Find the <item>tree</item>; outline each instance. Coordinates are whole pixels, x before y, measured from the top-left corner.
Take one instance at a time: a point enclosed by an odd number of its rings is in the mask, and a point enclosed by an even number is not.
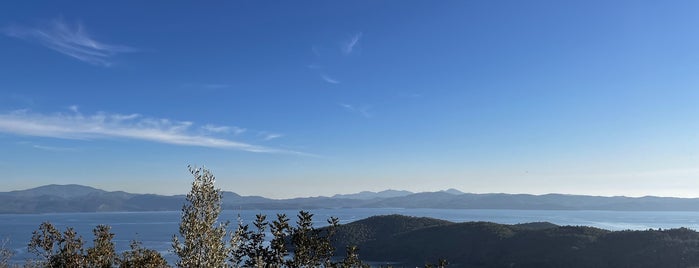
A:
[[[63,238],[59,242],[59,246],[60,252],[58,256],[51,262],[54,267],[85,267],[85,257],[83,248],[84,244],[82,237],[80,237],[72,227],[68,227],[63,234]]]
[[[100,268],[111,268],[117,259],[114,243],[112,241],[114,234],[110,232],[111,227],[106,225],[98,225],[93,231],[94,236],[93,247],[87,249],[87,264],[89,267]]]
[[[256,231],[251,233],[249,242],[247,244],[247,259],[245,263],[245,267],[249,267],[264,268],[273,265],[270,263],[272,254],[270,248],[264,245],[265,239],[265,231],[269,224],[266,220],[266,216],[262,214],[258,214],[254,223],[253,224],[255,227]]]
[[[328,220],[329,226],[325,229],[325,234],[322,234],[322,231],[314,228],[312,218],[314,214],[304,211],[300,211],[298,215],[297,226],[292,228],[291,237],[291,241],[293,245],[294,253],[293,259],[288,262],[288,267],[329,267],[332,265],[331,261],[334,251],[331,240],[339,223],[337,218],[332,217]]]
[[[214,188],[215,176],[208,169],[189,167],[189,171],[194,177],[191,190],[187,196],[187,202],[182,209],[182,219],[180,223],[179,232],[183,242],[177,235],[173,236],[173,248],[178,258],[177,267],[224,267],[230,250],[225,241],[227,223],[219,223],[218,219],[221,211],[221,201],[222,197],[220,189]]]
[[[0,244],[0,268],[5,268],[10,267],[9,262],[10,260],[14,254],[14,252],[6,247],[7,244],[9,240],[8,239],[4,239]]]
[[[346,257],[340,262],[338,266],[344,268],[360,268],[371,267],[368,265],[363,263],[359,258],[359,248],[356,246],[347,246],[346,251]]]
[[[238,226],[235,232],[231,235],[230,244],[230,251],[231,255],[229,259],[230,264],[234,267],[241,267],[241,263],[243,262],[247,255],[248,248],[247,245],[250,239],[251,232],[248,229],[248,225],[244,224],[242,220],[238,214]]]
[[[160,253],[154,250],[148,249],[142,247],[142,243],[138,241],[132,241],[130,245],[130,250],[123,253],[120,258],[118,258],[117,262],[121,268],[155,268],[170,267]]]
[[[272,263],[274,267],[282,267],[288,254],[288,249],[287,251],[288,243],[288,237],[291,232],[291,228],[289,224],[289,218],[284,214],[277,214],[277,220],[273,221],[270,227],[270,230],[273,236],[273,238],[270,243],[271,252],[271,258],[270,263]]]
[[[45,263],[48,265],[55,255],[58,254],[56,247],[57,244],[62,237],[60,231],[54,227],[50,222],[44,222],[40,225],[38,230],[33,231],[31,240],[28,246],[28,251],[38,256],[42,260],[39,262]]]
[[[49,222],[45,222],[40,225],[38,230],[34,231],[30,242],[28,245],[28,250],[41,258],[39,264],[49,267],[83,267],[85,264],[85,259],[83,247],[84,243],[82,237],[79,237],[73,228],[69,227],[63,234]]]
[[[429,263],[424,266],[426,268],[446,268],[448,265],[449,264],[447,260],[445,259],[440,259],[439,258],[438,263],[436,266],[432,264]]]

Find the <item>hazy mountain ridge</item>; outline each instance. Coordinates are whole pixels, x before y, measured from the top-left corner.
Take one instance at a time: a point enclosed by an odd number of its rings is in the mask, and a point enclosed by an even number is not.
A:
[[[445,191],[414,193],[406,191],[389,190],[378,192],[362,192],[355,194],[334,195],[333,197],[306,197],[286,199],[272,199],[259,196],[242,196],[230,191],[223,191],[223,209],[309,209],[332,208],[429,208],[452,209],[522,209],[545,210],[603,210],[636,211],[699,211],[699,198],[683,198],[647,196],[638,198],[617,196],[611,197],[556,194],[535,195],[527,194],[481,194],[463,193],[453,188]],[[0,192],[0,213],[45,213],[68,212],[129,211],[168,211],[180,210],[185,201],[186,195],[169,196],[152,194],[136,194],[117,191],[110,192],[82,185],[47,185],[31,189],[7,192]]]
[[[383,198],[399,197],[414,194],[413,192],[402,190],[394,190],[391,189],[382,191],[378,192],[364,191],[358,193],[350,194],[337,194],[332,196],[332,198],[358,199],[366,200],[370,199]]]

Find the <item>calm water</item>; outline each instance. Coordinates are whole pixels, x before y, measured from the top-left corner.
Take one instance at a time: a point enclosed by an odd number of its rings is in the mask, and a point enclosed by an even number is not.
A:
[[[632,229],[637,230],[686,227],[695,230],[699,229],[699,212],[630,212],[608,211],[561,211],[539,210],[469,210],[447,209],[323,209],[310,211],[315,214],[316,226],[326,225],[325,220],[331,216],[338,217],[343,224],[376,215],[397,214],[438,218],[456,222],[475,221],[487,221],[508,224],[542,221],[546,221],[561,225],[586,225],[612,230]],[[172,234],[178,233],[179,211],[168,212],[89,213],[72,213],[25,215],[0,215],[0,239],[9,239],[6,247],[16,250],[14,261],[20,262],[33,256],[27,253],[26,246],[31,237],[31,233],[44,221],[49,221],[62,230],[69,226],[74,227],[78,233],[84,237],[87,246],[91,245],[92,229],[98,224],[109,224],[116,235],[114,240],[118,250],[128,249],[129,242],[135,239],[142,241],[145,247],[161,251],[165,255],[170,255]],[[240,211],[223,211],[221,219],[236,223],[239,214],[244,222],[248,223],[259,213],[267,214],[270,220],[276,218],[276,213],[285,213],[294,221],[297,210],[267,211],[244,210]]]

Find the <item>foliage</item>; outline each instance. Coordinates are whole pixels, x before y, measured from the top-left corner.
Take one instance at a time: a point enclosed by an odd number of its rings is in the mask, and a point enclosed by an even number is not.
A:
[[[142,247],[142,243],[138,241],[132,241],[130,246],[130,250],[122,253],[121,257],[117,260],[119,267],[126,268],[152,268],[169,267],[166,260],[162,256],[160,253],[154,250],[148,249]]]
[[[112,241],[114,234],[110,232],[111,227],[106,225],[98,225],[93,231],[94,236],[93,247],[87,249],[87,264],[89,267],[100,268],[109,268],[113,266],[117,258],[114,244]]]
[[[15,254],[12,250],[7,248],[6,246],[9,240],[5,239],[0,242],[0,268],[5,268],[9,267],[9,262],[12,257]]]
[[[328,219],[329,228],[317,229],[313,227],[313,214],[301,210],[298,215],[297,227],[289,226],[289,220],[285,214],[278,214],[276,220],[271,223],[267,222],[265,215],[257,215],[253,225],[255,230],[250,230],[248,225],[240,223],[231,240],[232,256],[229,261],[233,267],[334,267],[340,264],[331,262],[334,250],[331,239],[339,221],[335,218]],[[273,236],[268,245],[264,242],[268,228]],[[287,258],[291,250],[294,254],[292,258]]]
[[[179,232],[184,241],[180,241],[179,236],[173,236],[173,249],[178,258],[177,267],[224,267],[230,251],[225,240],[227,223],[219,223],[218,219],[221,211],[221,201],[222,197],[220,189],[214,188],[215,177],[208,169],[190,167],[189,171],[194,177],[191,190],[186,199],[187,203],[182,207],[182,219],[180,223]]]
[[[285,263],[285,259],[288,254],[288,238],[291,232],[291,228],[289,224],[289,218],[284,214],[277,214],[277,220],[273,221],[270,227],[273,238],[270,243],[271,254],[270,259],[270,263],[282,264]]]
[[[297,226],[292,229],[291,238],[294,250],[294,256],[289,265],[293,267],[316,267],[323,266],[327,267],[331,266],[331,257],[333,256],[334,250],[331,240],[339,223],[338,219],[333,217],[328,220],[329,228],[315,229],[313,225],[313,214],[305,211],[300,211],[298,215]]]
[[[30,242],[27,247],[29,251],[40,257],[39,264],[49,267],[83,267],[85,264],[85,258],[83,248],[84,242],[71,227],[67,228],[65,232],[62,233],[51,224],[46,221],[40,225],[39,230],[34,231]]]
[[[369,267],[369,265],[365,264],[360,260],[359,255],[359,248],[356,246],[347,246],[346,251],[346,257],[340,262],[338,266],[344,268],[360,268]]]

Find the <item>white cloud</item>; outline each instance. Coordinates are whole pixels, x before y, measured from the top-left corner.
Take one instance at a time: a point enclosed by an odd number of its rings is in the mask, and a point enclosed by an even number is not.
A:
[[[57,152],[65,152],[76,151],[76,149],[75,148],[61,147],[47,146],[35,144],[31,147],[38,149],[46,151]]]
[[[340,103],[339,105],[349,112],[356,113],[366,118],[368,118],[372,117],[372,114],[368,111],[372,108],[368,106],[357,106],[348,104]]]
[[[207,124],[201,127],[201,128],[206,131],[212,133],[227,133],[231,131],[231,128],[227,126],[218,126],[210,124]]]
[[[338,84],[341,82],[337,80],[324,74],[321,74],[321,77],[325,82],[333,84]]]
[[[268,133],[264,134],[264,140],[270,140],[279,138],[283,137],[283,135],[274,133]]]
[[[75,113],[76,113],[80,112],[78,110],[78,106],[76,105],[72,105],[68,107],[69,110]]]
[[[363,35],[362,32],[358,32],[360,33],[355,34],[348,40],[342,44],[341,49],[344,54],[350,54],[354,51],[355,47],[358,43]]]
[[[69,25],[59,18],[51,21],[44,25],[35,28],[19,26],[11,26],[1,30],[5,35],[25,40],[32,42],[36,42],[48,48],[63,54],[93,65],[108,66],[112,65],[112,58],[116,55],[122,53],[135,52],[136,49],[126,46],[106,44],[98,41],[89,35],[81,23],[77,23],[73,26]]]
[[[212,133],[232,133],[235,135],[239,135],[247,131],[247,129],[234,126],[221,126],[209,124],[205,124],[207,125],[202,126],[201,129],[207,132]]]
[[[234,127],[230,127],[233,133],[233,134],[238,135],[242,134],[247,131],[247,129],[233,126]]]
[[[99,112],[92,115],[83,115],[79,113],[66,114],[62,113],[49,114],[33,113],[27,110],[20,110],[0,115],[0,132],[17,135],[69,139],[88,140],[117,138],[138,140],[177,145],[241,150],[250,152],[271,153],[285,153],[307,155],[302,153],[266,147],[217,137],[213,135],[199,134],[191,130],[194,123],[186,121],[172,121],[167,119],[145,118],[137,114],[124,115]],[[206,125],[201,129],[227,130],[235,132],[235,128],[222,126]],[[236,130],[241,133],[242,129]]]

